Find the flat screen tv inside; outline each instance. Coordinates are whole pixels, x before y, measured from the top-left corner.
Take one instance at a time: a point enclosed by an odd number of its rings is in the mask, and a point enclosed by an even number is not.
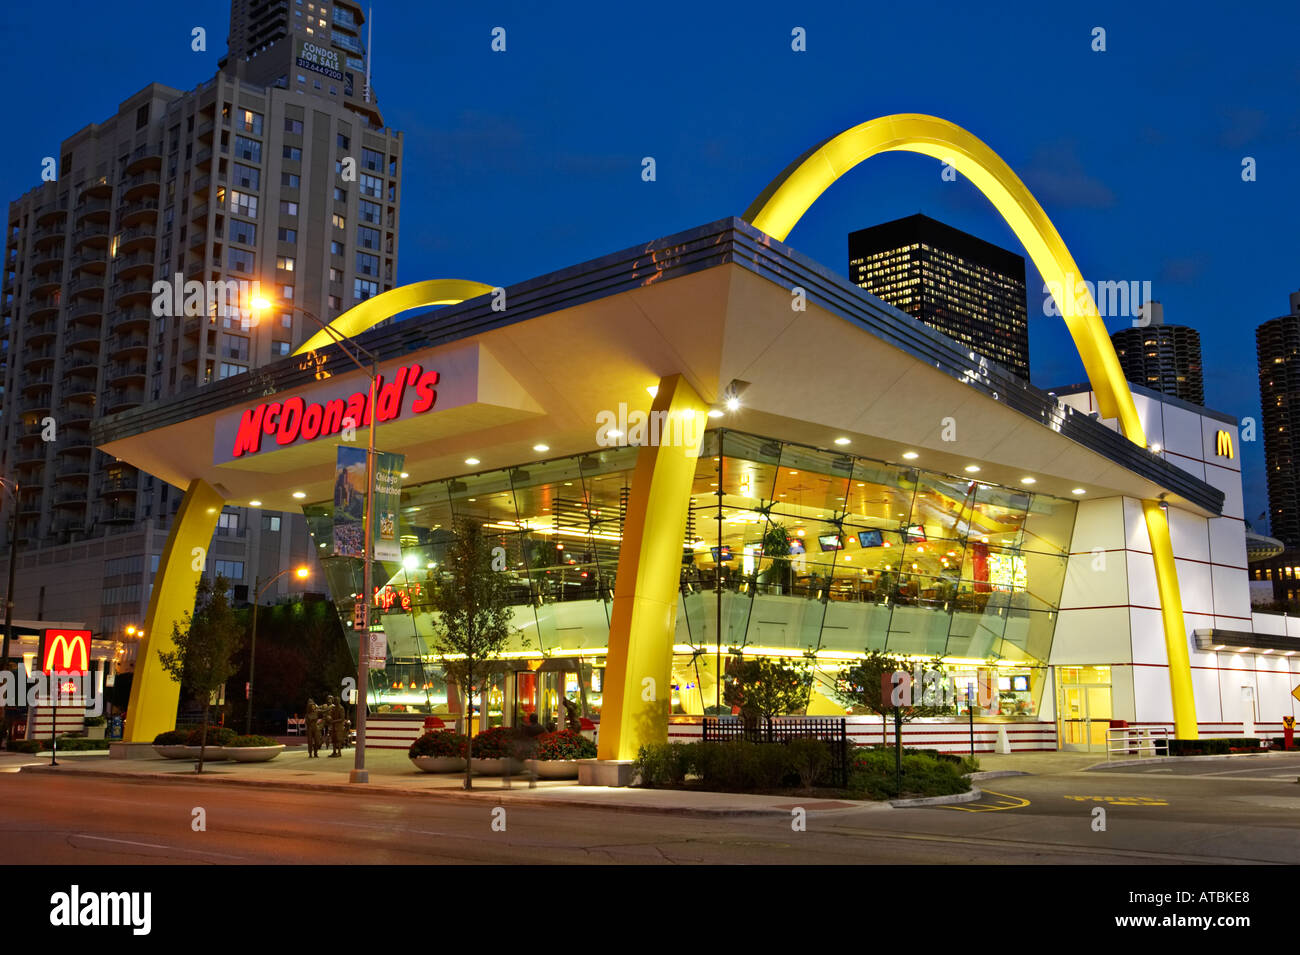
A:
[[[883,535],[880,529],[871,529],[858,532],[858,540],[861,547],[878,547],[883,546]]]
[[[818,540],[822,551],[833,551],[843,549],[843,541],[840,535],[836,534],[819,535]]]

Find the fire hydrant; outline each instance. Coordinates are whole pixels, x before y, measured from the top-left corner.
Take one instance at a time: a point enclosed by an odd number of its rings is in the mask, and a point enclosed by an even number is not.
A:
[[[1284,749],[1288,751],[1293,749],[1295,723],[1295,717],[1291,716],[1284,716],[1282,721],[1284,730]]]

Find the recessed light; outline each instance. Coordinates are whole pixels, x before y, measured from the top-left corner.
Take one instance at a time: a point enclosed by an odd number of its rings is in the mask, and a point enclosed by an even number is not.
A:
[[[536,452],[545,452],[550,450],[548,445],[539,443],[533,446],[533,450]]]
[[[404,471],[400,472],[400,476],[403,480],[409,477],[409,473]]]
[[[305,498],[306,495],[305,492],[300,491],[296,491],[292,493],[292,497],[296,499],[300,499]]]
[[[968,465],[963,469],[968,473],[977,473],[981,470],[980,466],[976,465]]]
[[[260,507],[263,503],[259,500],[250,500],[249,504],[253,507]]]
[[[476,502],[476,498],[469,498],[468,501],[471,502]]]
[[[1021,479],[1021,483],[1027,485],[1031,485],[1036,483],[1036,478],[1026,476]]]
[[[1162,444],[1158,443],[1153,443],[1150,447],[1151,452],[1159,453],[1162,449]]]
[[[914,460],[919,457],[918,453],[914,451],[907,451],[902,454],[902,457],[907,460]]]
[[[1082,495],[1085,493],[1085,489],[1081,488],[1074,488],[1071,493],[1075,495]]]
[[[713,418],[719,418],[723,416],[724,412],[720,409],[715,408],[711,408],[708,412],[708,417]]]
[[[850,444],[851,440],[846,437],[840,437],[835,439],[834,438],[834,443],[841,446]]]
[[[470,466],[474,466],[480,464],[480,460],[474,457],[469,458],[465,459],[465,464]]]
[[[621,437],[623,433],[616,429],[612,429],[607,432],[608,437],[615,438]]]

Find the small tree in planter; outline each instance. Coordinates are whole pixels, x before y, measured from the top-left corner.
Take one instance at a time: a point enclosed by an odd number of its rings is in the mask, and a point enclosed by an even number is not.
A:
[[[762,557],[771,561],[764,573],[766,583],[775,585],[778,592],[783,595],[789,595],[793,589],[793,569],[791,563],[791,545],[789,533],[785,526],[779,523],[772,523],[765,534],[762,543]]]
[[[174,625],[172,637],[173,650],[159,650],[160,663],[169,676],[203,701],[203,721],[199,745],[200,751],[196,772],[202,773],[206,745],[211,695],[223,686],[235,670],[232,658],[243,642],[244,633],[229,603],[228,594],[230,582],[219,574],[213,582],[201,577],[196,589],[196,600],[193,612],[185,614],[182,622]]]
[[[729,669],[731,678],[725,687],[724,698],[729,705],[739,708],[747,729],[755,729],[761,720],[765,721],[807,709],[812,679],[811,661],[789,662],[768,657],[757,657],[747,660],[741,659],[732,663]]]
[[[407,756],[414,761],[424,758],[445,761],[446,770],[434,769],[432,771],[449,771],[462,768],[461,763],[467,761],[469,750],[469,739],[464,735],[450,731],[438,730],[425,733],[411,744]],[[431,771],[418,762],[415,764],[424,771]]]
[[[445,558],[445,570],[451,575],[436,590],[432,604],[441,617],[441,631],[432,641],[433,651],[438,654],[447,677],[466,690],[467,729],[472,718],[472,702],[475,688],[486,679],[486,663],[504,651],[511,634],[509,623],[511,616],[509,581],[493,568],[492,545],[477,522],[461,518],[456,520]],[[470,763],[466,762],[464,789],[472,789]]]

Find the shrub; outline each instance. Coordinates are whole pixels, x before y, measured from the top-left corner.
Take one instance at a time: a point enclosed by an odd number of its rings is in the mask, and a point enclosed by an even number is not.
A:
[[[226,747],[237,748],[265,747],[279,745],[275,739],[259,735],[244,735],[236,736],[232,735],[222,745]]]
[[[159,746],[182,745],[187,745],[189,733],[180,729],[162,732],[154,738],[153,744]]]
[[[58,750],[70,752],[81,751],[107,750],[110,742],[105,740],[80,737],[60,736],[58,742]]]
[[[595,758],[597,754],[596,744],[586,737],[569,730],[563,730],[539,735],[536,740],[535,758],[541,760],[571,760]]]
[[[1169,755],[1174,756],[1209,755],[1224,755],[1235,752],[1259,752],[1262,748],[1262,740],[1251,738],[1213,738],[1200,740],[1169,739],[1168,744]]]
[[[106,717],[102,716],[94,716],[85,718],[84,721],[85,726],[90,727],[97,727],[106,725]]]
[[[39,740],[29,739],[21,740],[10,740],[8,745],[10,750],[16,752],[26,754],[35,754],[41,751],[44,746],[43,742]]]
[[[411,758],[422,757],[446,757],[465,758],[470,740],[467,736],[450,731],[428,731],[413,742],[407,753]]]
[[[472,758],[489,759],[509,758],[516,755],[519,749],[518,741],[512,728],[497,726],[480,733],[473,738],[471,745],[471,754]]]
[[[819,739],[792,739],[786,745],[791,768],[799,777],[799,781],[803,788],[811,789],[832,765],[832,754],[830,745]]]
[[[890,751],[880,748],[865,749],[855,753],[849,780],[849,789],[864,798],[877,800],[890,798],[950,795],[969,791],[970,783],[962,777],[963,768],[962,764],[919,753],[904,754],[902,760],[901,793],[895,793],[895,755]]]
[[[226,727],[209,726],[207,731],[206,746],[211,747],[222,747],[228,744],[231,739],[235,738],[236,734],[234,730]],[[187,745],[196,747],[202,745],[202,727],[190,731],[185,741]]]
[[[701,744],[683,744],[661,743],[641,747],[634,764],[634,774],[639,774],[641,786],[651,788],[666,786],[681,786],[694,763],[694,758]]]
[[[788,746],[740,741],[695,743],[694,763],[704,788],[725,791],[746,791],[774,789],[794,780],[793,766]]]

